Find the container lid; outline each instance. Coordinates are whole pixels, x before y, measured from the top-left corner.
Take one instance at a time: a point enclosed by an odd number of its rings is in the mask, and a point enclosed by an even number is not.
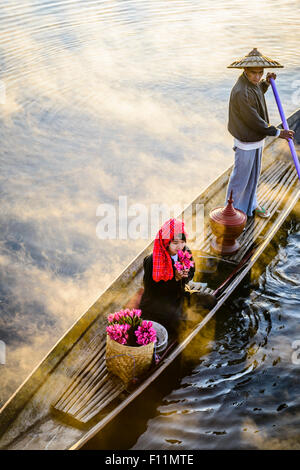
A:
[[[220,224],[227,226],[240,225],[244,223],[247,219],[246,214],[242,211],[233,207],[232,190],[231,192],[226,207],[218,207],[214,209],[210,212],[210,218],[214,221]]]

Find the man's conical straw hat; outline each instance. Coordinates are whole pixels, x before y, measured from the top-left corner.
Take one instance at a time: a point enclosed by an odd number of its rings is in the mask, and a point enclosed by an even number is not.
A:
[[[255,47],[251,52],[241,59],[235,61],[226,68],[239,68],[252,67],[273,68],[283,68],[283,66],[278,62],[267,57],[262,55]]]

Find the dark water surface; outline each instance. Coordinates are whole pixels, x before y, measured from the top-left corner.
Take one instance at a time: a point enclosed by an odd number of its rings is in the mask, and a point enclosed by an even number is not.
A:
[[[98,223],[97,208],[102,204],[110,204],[118,210],[119,196],[126,196],[129,208],[140,203],[150,211],[152,204],[158,203],[187,205],[233,161],[232,140],[227,131],[227,106],[230,90],[239,73],[225,67],[235,59],[255,48],[283,63],[286,67],[278,72],[277,84],[287,116],[300,106],[299,0],[254,0],[250,3],[243,0],[188,1],[150,0],[2,0],[0,6],[0,187],[1,194],[0,281],[0,340],[6,343],[6,365],[0,365],[0,407],[59,339],[147,243],[147,239],[100,239],[95,231]],[[203,424],[202,432],[207,443],[216,435],[205,432],[224,432],[225,428],[204,425],[205,420],[211,420],[226,407],[221,401],[231,393],[221,395],[218,410],[202,404],[196,415],[189,410],[197,405],[192,392],[203,393],[203,387],[193,385],[192,378],[211,364],[207,380],[218,380],[219,372],[229,373],[224,332],[243,323],[237,345],[235,374],[245,374],[239,380],[247,380],[251,369],[260,370],[254,361],[266,363],[255,341],[263,342],[270,323],[266,311],[257,307],[251,293],[249,304],[229,305],[230,316],[218,316],[229,321],[221,327],[211,324],[213,339],[220,330],[220,339],[208,341],[207,362],[192,362],[191,375],[185,373],[184,398],[169,388],[170,396],[162,406],[162,415],[148,422],[150,436],[142,430],[139,439],[129,445],[138,447],[157,446],[152,430],[168,424],[170,437],[164,431],[156,437],[170,439],[169,446],[184,445],[193,447],[199,441],[191,436],[177,438],[176,419],[180,416]],[[295,288],[291,276],[280,268],[277,277],[284,301]],[[290,310],[288,301],[281,313],[273,308],[271,337]],[[276,125],[279,119],[272,93],[268,91],[267,100],[271,122]],[[278,330],[278,338],[284,336],[289,349],[297,330],[286,326]],[[236,409],[245,410],[249,401],[235,398]],[[271,371],[288,370],[282,358]],[[218,435],[219,445],[228,445],[228,433]],[[207,389],[213,396],[221,385],[212,382]],[[259,299],[268,311],[269,297],[264,292]],[[279,416],[290,413],[290,404],[274,413]],[[280,354],[276,349],[266,356],[276,361]],[[182,405],[182,413],[173,412],[176,401]],[[219,350],[219,342],[224,346],[222,362]],[[232,380],[225,380],[226,387],[236,383]],[[287,400],[282,397],[277,406],[284,405]],[[252,416],[254,428],[258,410]],[[273,394],[280,388],[270,385]],[[255,439],[263,435],[252,431]],[[266,391],[258,396],[264,399]],[[291,420],[290,429],[295,429]]]
[[[183,353],[144,394],[91,441],[86,445],[85,449],[161,449],[165,450],[220,449],[300,449],[300,397],[299,392],[300,366],[300,221],[299,213],[286,222],[273,242],[253,268],[249,276],[209,323],[190,344]]]

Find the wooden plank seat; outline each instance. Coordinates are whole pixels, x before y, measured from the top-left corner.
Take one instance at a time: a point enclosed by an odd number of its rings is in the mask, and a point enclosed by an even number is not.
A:
[[[124,385],[120,379],[109,372],[106,367],[105,358],[105,350],[106,344],[105,337],[98,336],[91,341],[90,345],[89,352],[80,366],[70,379],[70,382],[58,399],[51,407],[52,412],[58,416],[65,419],[69,418],[72,425],[86,424],[97,415],[105,408],[125,390]]]

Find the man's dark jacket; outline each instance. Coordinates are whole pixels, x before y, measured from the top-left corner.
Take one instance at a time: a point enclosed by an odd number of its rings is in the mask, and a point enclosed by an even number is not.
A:
[[[264,79],[257,85],[252,84],[248,79],[244,72],[238,79],[231,92],[229,106],[229,115],[228,130],[234,137],[243,142],[255,142],[263,139],[267,136],[275,136],[277,132],[277,127],[269,125],[269,119],[264,94],[267,90],[269,85]]]

